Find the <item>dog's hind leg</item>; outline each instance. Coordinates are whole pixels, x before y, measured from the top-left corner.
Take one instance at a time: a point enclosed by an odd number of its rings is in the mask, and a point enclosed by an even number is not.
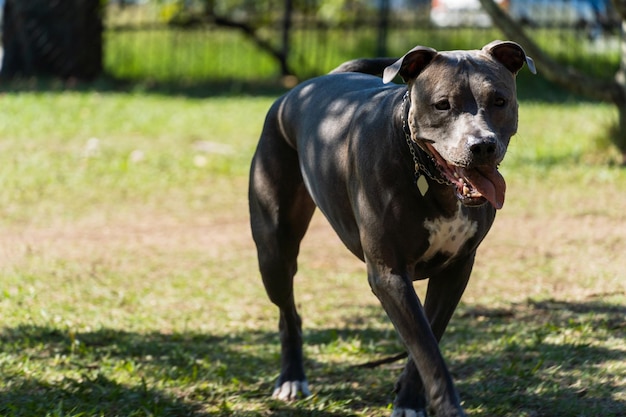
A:
[[[307,229],[315,208],[314,204],[305,187],[300,173],[297,152],[284,141],[268,119],[252,163],[249,190],[249,199],[252,234],[257,247],[259,266],[265,288],[270,300],[279,307],[280,314],[279,325],[281,345],[281,372],[272,396],[284,400],[292,400],[302,396],[310,395],[303,364],[301,320],[296,309],[293,290],[293,278],[297,269],[297,259],[300,243]]]

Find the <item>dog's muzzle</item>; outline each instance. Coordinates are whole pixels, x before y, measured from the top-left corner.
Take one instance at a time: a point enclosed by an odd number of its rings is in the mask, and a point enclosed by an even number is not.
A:
[[[496,209],[501,209],[504,203],[506,188],[505,180],[498,170],[497,164],[489,165],[487,164],[470,167],[463,167],[455,165],[445,160],[434,148],[430,143],[424,141],[424,146],[437,163],[438,167],[441,172],[456,188],[457,197],[464,205],[471,206],[479,206],[488,202]],[[481,145],[480,151],[487,155],[490,151],[489,145]]]

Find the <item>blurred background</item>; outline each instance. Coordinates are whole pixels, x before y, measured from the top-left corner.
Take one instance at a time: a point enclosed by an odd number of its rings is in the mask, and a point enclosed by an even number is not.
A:
[[[265,81],[287,76],[303,79],[326,72],[347,59],[362,56],[398,56],[416,44],[425,44],[441,50],[475,48],[502,36],[477,0],[141,0],[0,0],[3,10],[3,39],[4,55],[2,72],[4,76],[44,74],[91,79],[101,75],[130,80],[150,80],[162,82],[233,81]],[[613,77],[619,64],[620,20],[609,0],[497,0],[498,6],[525,28],[535,41],[559,61],[602,77]]]
[[[519,127],[500,169],[507,181],[507,201],[479,252],[470,284],[441,344],[468,414],[477,417],[625,417],[626,403],[626,282],[623,271],[626,246],[626,55],[624,28],[625,0],[292,0],[0,0],[2,35],[0,93],[0,417],[152,416],[237,417],[389,417],[399,363],[372,369],[353,366],[395,354],[403,348],[367,282],[363,264],[346,251],[321,214],[315,215],[299,256],[297,299],[302,305],[308,374],[314,396],[285,405],[270,398],[280,362],[276,308],[265,296],[249,226],[247,192],[249,166],[267,110],[287,88],[356,57],[399,56],[420,43],[441,50],[479,48],[496,38],[518,41],[537,64],[537,76],[524,68],[518,73]],[[419,281],[415,288],[422,295],[427,287]]]

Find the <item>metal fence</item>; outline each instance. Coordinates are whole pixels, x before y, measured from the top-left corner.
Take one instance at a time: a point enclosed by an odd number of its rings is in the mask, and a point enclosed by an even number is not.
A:
[[[259,16],[250,15],[234,16],[228,21],[207,18],[171,5],[178,4],[149,0],[131,2],[127,4],[109,3],[105,23],[104,66],[106,72],[117,77],[131,79],[151,79],[160,81],[237,80],[257,80],[277,78],[284,72],[276,56],[284,52],[290,70],[301,79],[326,72],[345,60],[360,56],[399,55],[419,43],[443,50],[476,48],[503,36],[497,29],[466,24],[436,25],[432,22],[430,2],[371,2],[380,5],[386,3],[385,10],[373,6],[365,10],[343,10],[341,18],[323,17],[318,9],[309,13],[302,9],[291,15],[287,33],[285,29],[285,0],[258,2],[268,9],[258,10]],[[534,39],[559,60],[600,76],[612,77],[618,67],[619,31],[614,25],[544,25],[529,27]]]

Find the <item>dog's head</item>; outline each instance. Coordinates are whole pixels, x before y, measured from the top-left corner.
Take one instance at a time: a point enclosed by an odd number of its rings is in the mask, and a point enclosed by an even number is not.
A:
[[[439,52],[431,48],[419,46],[414,48],[392,65],[385,69],[383,80],[388,83],[398,74],[408,84],[410,99],[408,122],[413,140],[435,160],[442,174],[457,187],[457,197],[465,204],[472,206],[481,205],[488,201],[497,209],[503,206],[506,184],[497,167],[504,157],[510,138],[517,132],[518,110],[516,95],[515,76],[525,63],[535,73],[534,64],[519,45],[513,42],[494,41],[480,50]]]

